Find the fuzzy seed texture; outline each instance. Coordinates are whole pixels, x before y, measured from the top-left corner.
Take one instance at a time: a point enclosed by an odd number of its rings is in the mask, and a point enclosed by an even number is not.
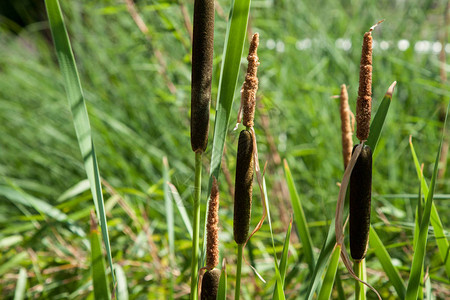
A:
[[[371,92],[372,84],[372,38],[371,31],[365,33],[363,40],[362,53],[361,55],[360,68],[359,85],[357,102],[356,115],[357,129],[356,136],[361,141],[366,141],[369,135],[371,115],[372,90]]]
[[[193,33],[192,60],[191,91],[191,147],[194,152],[204,152],[206,149],[208,138],[210,107],[212,69],[213,55],[214,21],[214,0],[195,0],[194,6]]]
[[[352,141],[352,132],[350,120],[350,110],[348,102],[348,95],[347,90],[345,84],[341,85],[340,104],[341,127],[342,135],[343,158],[344,164],[344,168],[346,168],[351,159],[353,142]]]
[[[219,221],[218,213],[219,205],[219,191],[217,181],[214,177],[209,203],[209,207],[207,221],[207,236],[206,259],[206,268],[211,271],[219,262],[219,246],[218,233],[219,229],[218,225]]]
[[[242,244],[246,242],[248,236],[251,214],[252,194],[253,172],[253,134],[248,130],[242,130],[239,137],[236,167],[235,189],[234,212],[234,224],[233,222],[234,239],[237,244]]]
[[[242,97],[243,115],[243,125],[249,128],[254,127],[254,118],[256,103],[256,95],[258,88],[257,69],[259,65],[259,59],[257,55],[257,50],[259,43],[259,34],[255,33],[252,38],[249,49],[249,54],[247,58],[248,62],[248,66],[241,97]]]
[[[202,280],[201,291],[201,300],[216,300],[220,279],[221,271],[217,269],[212,269],[214,270],[207,271],[204,275]]]
[[[350,218],[349,222],[350,238],[350,250],[352,258],[358,261],[363,259],[366,254],[369,236],[370,224],[371,200],[372,174],[372,152],[369,146],[365,145],[362,150],[353,169],[350,179]]]

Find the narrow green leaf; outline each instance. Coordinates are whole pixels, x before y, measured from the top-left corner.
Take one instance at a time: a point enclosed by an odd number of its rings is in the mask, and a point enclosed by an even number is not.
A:
[[[106,272],[105,273],[106,269],[103,256],[102,251],[100,236],[94,214],[92,211],[91,216],[91,229],[90,233],[91,251],[91,268],[92,276],[94,291],[94,295],[96,300],[101,299],[111,299],[110,294]]]
[[[418,239],[416,245],[414,249],[413,261],[412,261],[410,277],[407,287],[405,300],[416,300],[419,293],[419,289],[421,286],[422,273],[423,269],[427,243],[428,231],[432,209],[433,197],[440,157],[442,143],[442,139],[437,153],[432,177],[422,218],[422,222],[420,225],[420,229]]]
[[[8,272],[13,268],[17,267],[18,266],[25,260],[28,258],[28,253],[23,251],[18,253],[1,265],[0,266],[0,276],[1,276]]]
[[[332,289],[334,284],[340,256],[341,251],[341,247],[338,245],[336,245],[331,256],[327,270],[317,299],[320,300],[329,300],[331,296]]]
[[[192,239],[193,233],[191,222],[188,215],[184,205],[183,201],[176,188],[173,184],[169,184],[169,186],[171,190],[171,194],[175,202],[181,217],[191,239]]]
[[[82,156],[86,173],[89,181],[97,215],[100,221],[101,230],[111,272],[114,287],[115,281],[107,224],[100,178],[95,150],[91,134],[91,130],[88,115],[81,85],[74,57],[58,0],[46,0],[45,3],[58,60],[62,74],[64,79],[66,92],[73,118],[73,122]]]
[[[392,264],[392,260],[384,245],[377,234],[375,229],[371,226],[370,230],[369,239],[370,245],[382,266],[385,272],[389,279],[389,282],[395,289],[399,298],[400,299],[404,299],[405,296],[406,286],[401,277],[396,267]]]
[[[288,255],[289,249],[290,237],[292,226],[292,221],[291,221],[288,227],[284,244],[281,258],[279,266],[279,268],[281,279],[282,284],[283,282],[283,286],[284,288],[285,274],[286,276],[287,266]],[[273,294],[273,298],[274,300],[279,299],[278,296],[278,284],[276,281],[275,286],[274,292]]]
[[[27,282],[27,273],[26,269],[22,267],[23,268],[20,268],[18,279],[16,285],[14,297],[14,300],[21,300],[25,299],[25,295]]]
[[[170,194],[169,187],[169,183],[170,179],[169,174],[169,167],[167,157],[163,157],[163,165],[164,167],[163,172],[164,184],[163,184],[165,204],[165,213],[167,225],[168,234],[169,250],[169,258],[170,256],[169,263],[170,269],[172,269],[175,257],[174,253],[175,249],[174,244],[175,244],[174,231],[174,219],[172,198]],[[174,277],[169,275],[170,280],[169,299],[173,299],[174,287]]]
[[[281,277],[280,271],[278,267],[277,261],[277,257],[276,253],[274,240],[273,235],[273,231],[272,227],[270,211],[269,200],[266,187],[265,179],[263,176],[262,181],[262,185],[267,212],[268,226],[269,224],[270,233],[272,244],[272,248],[274,260],[275,273],[276,283],[276,290],[275,288],[276,295],[276,299],[280,300],[284,300],[285,298],[284,292],[283,289],[283,281]]]
[[[322,283],[322,275],[324,271],[328,260],[334,248],[336,241],[335,229],[334,224],[334,218],[333,218],[330,225],[326,240],[323,245],[315,266],[308,289],[306,299],[310,300],[313,299],[316,290],[320,283]]]
[[[302,242],[306,261],[309,267],[311,272],[314,270],[314,256],[312,248],[313,247],[309,230],[304,212],[296,189],[294,183],[291,172],[288,165],[286,160],[284,160],[284,166],[286,179],[290,195],[291,202],[294,212],[294,218],[300,238]]]
[[[444,262],[445,270],[448,278],[450,279],[450,263],[449,254],[450,252],[449,243],[445,234],[443,226],[441,220],[434,202],[433,201],[431,209],[431,218],[430,220],[432,225],[439,251],[442,262]],[[417,175],[421,183],[421,190],[425,198],[427,198],[428,192],[428,187],[425,179],[422,175],[420,164],[413,145],[411,137],[410,140],[410,147],[416,169]]]
[[[222,266],[220,281],[219,280],[219,284],[217,298],[215,299],[220,300],[226,300],[227,286],[227,276],[225,259]]]
[[[376,114],[373,119],[370,126],[370,131],[368,139],[366,142],[366,145],[370,146],[371,149],[375,150],[383,127],[385,122],[386,117],[391,103],[393,90],[397,82],[394,82],[389,88],[382,101],[378,109]]]
[[[126,275],[123,269],[120,265],[115,265],[115,269],[117,281],[117,299],[124,300],[128,300],[129,298],[127,283]]]
[[[219,82],[214,132],[214,138],[212,151],[209,191],[212,183],[212,176],[219,178],[219,173],[229,122],[240,66],[247,26],[250,6],[250,0],[233,0],[231,6],[225,41],[224,50]]]

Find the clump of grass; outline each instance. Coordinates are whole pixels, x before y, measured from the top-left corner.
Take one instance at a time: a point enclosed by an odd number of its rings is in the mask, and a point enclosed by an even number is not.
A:
[[[192,149],[195,153],[195,185],[193,215],[193,231],[191,265],[191,299],[197,299],[197,285],[199,249],[200,206],[201,188],[201,163],[202,153],[206,150],[208,139],[211,92],[212,65],[213,59],[214,16],[215,12],[214,7],[214,0],[195,0],[194,7],[192,61],[191,103],[191,145]]]

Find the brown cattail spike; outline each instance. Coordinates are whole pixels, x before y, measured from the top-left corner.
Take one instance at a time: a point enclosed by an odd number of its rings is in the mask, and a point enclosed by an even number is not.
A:
[[[207,223],[207,236],[206,259],[206,268],[211,271],[219,262],[219,254],[218,227],[219,219],[218,215],[219,203],[219,191],[217,181],[214,176],[209,205]]]
[[[260,63],[259,63],[257,54],[257,50],[259,43],[259,34],[255,33],[252,38],[249,50],[249,54],[247,58],[248,62],[248,66],[244,84],[243,85],[242,93],[241,95],[242,99],[243,119],[243,125],[249,128],[253,127],[254,123],[254,118],[256,102],[256,95],[258,87],[257,69]]]
[[[356,137],[361,141],[367,140],[369,135],[371,114],[372,90],[371,92],[372,84],[372,38],[371,31],[365,33],[364,37],[363,42],[360,66],[359,86],[358,93],[356,113],[357,129]]]
[[[342,135],[342,140],[344,168],[346,168],[351,158],[353,142],[352,141],[352,131],[351,127],[350,118],[351,113],[348,102],[348,95],[347,90],[345,84],[341,85],[340,104],[341,127]]]
[[[350,204],[349,208],[350,212],[349,224],[350,236],[350,250],[352,258],[357,261],[361,260],[365,257],[367,249],[369,235],[370,225],[371,199],[372,173],[372,152],[370,147],[365,144],[353,168],[350,180]]]
[[[201,292],[201,300],[216,300],[219,284],[221,273],[221,271],[217,269],[212,269],[214,270],[207,271],[204,275],[202,279]]]
[[[253,171],[253,134],[248,130],[244,130],[240,133],[238,145],[236,168],[235,189],[234,214],[234,221],[233,225],[234,235],[234,239],[237,244],[243,244],[246,242],[249,230],[251,213],[252,195]]]
[[[194,6],[192,62],[191,102],[191,147],[194,152],[204,152],[206,148],[208,139],[209,122],[211,91],[212,65],[213,59],[213,45],[214,23],[214,0],[195,0]]]

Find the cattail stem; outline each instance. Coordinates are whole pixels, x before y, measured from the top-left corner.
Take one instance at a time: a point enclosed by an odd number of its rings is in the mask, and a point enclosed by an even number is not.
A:
[[[242,266],[243,250],[244,244],[238,244],[237,263],[236,277],[235,292],[235,300],[238,300],[240,297],[240,290],[241,272]]]
[[[357,277],[361,279],[362,281],[366,281],[366,276],[365,259],[359,261],[355,261],[353,265],[353,269]],[[366,288],[364,284],[358,281],[355,281],[355,300],[366,300]]]
[[[192,245],[191,268],[191,300],[197,300],[198,298],[197,290],[198,282],[198,268],[199,246],[199,239],[200,217],[200,207],[201,189],[202,157],[202,152],[195,152],[195,178],[193,212],[193,232]]]

